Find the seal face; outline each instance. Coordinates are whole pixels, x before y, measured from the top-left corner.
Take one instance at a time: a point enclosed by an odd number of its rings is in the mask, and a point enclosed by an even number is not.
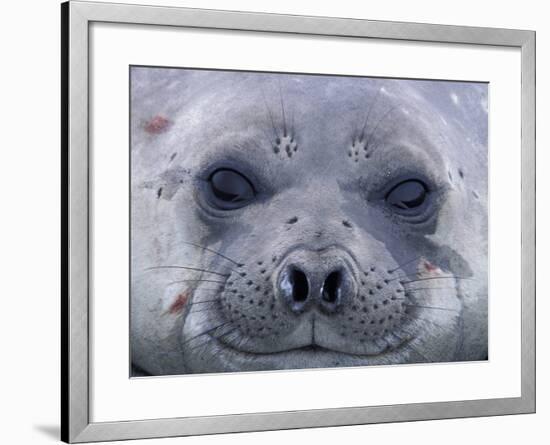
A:
[[[385,79],[358,77],[281,74],[133,67],[131,73],[131,340],[133,365],[150,375],[481,360],[488,358],[487,329],[487,85],[476,83]]]

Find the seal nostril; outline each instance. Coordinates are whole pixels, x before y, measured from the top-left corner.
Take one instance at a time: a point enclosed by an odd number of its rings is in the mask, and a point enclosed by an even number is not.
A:
[[[306,275],[301,271],[297,269],[293,269],[290,274],[290,280],[292,287],[292,300],[296,302],[303,302],[307,299],[309,292],[309,287]]]
[[[322,300],[329,303],[336,303],[339,299],[340,293],[341,275],[339,271],[336,271],[329,274],[326,279],[323,285],[322,292]]]

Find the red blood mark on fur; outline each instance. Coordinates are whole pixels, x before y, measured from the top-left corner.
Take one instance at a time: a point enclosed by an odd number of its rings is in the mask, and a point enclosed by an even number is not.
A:
[[[182,311],[186,304],[190,295],[190,291],[184,291],[178,295],[174,301],[171,305],[168,311],[168,313],[172,314],[176,314]]]
[[[164,116],[159,114],[155,116],[151,119],[145,124],[145,131],[151,134],[160,134],[168,130],[172,123],[169,119]]]
[[[426,270],[426,271],[431,272],[438,272],[439,270],[439,268],[428,261],[424,261],[424,266]]]

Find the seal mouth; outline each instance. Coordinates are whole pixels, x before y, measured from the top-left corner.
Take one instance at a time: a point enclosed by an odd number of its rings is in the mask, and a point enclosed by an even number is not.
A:
[[[397,353],[408,344],[417,338],[416,334],[412,335],[397,342],[390,343],[381,339],[386,345],[381,348],[379,352],[364,353],[352,352],[321,345],[317,343],[311,343],[301,346],[292,347],[287,349],[267,352],[246,350],[232,345],[209,333],[209,338],[223,348],[238,354],[254,357],[264,357],[281,356],[302,354],[308,357],[328,355],[341,355],[353,358],[373,358],[382,357],[388,354]]]
[[[225,346],[231,349],[240,353],[260,356],[264,356],[281,355],[289,353],[307,353],[311,354],[316,353],[316,354],[327,353],[344,353],[344,352],[322,346],[315,344],[291,348],[285,350],[272,352],[257,352],[247,351],[233,347],[224,342],[220,342]]]

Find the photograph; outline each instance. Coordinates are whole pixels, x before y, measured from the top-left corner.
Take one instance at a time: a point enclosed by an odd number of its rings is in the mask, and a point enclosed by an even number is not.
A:
[[[371,445],[548,444],[550,419],[549,340],[550,281],[544,278],[550,259],[550,209],[543,204],[550,189],[550,124],[550,16],[547,3],[531,0],[510,4],[462,0],[454,5],[434,0],[393,0],[380,2],[293,0],[32,0],[5,3],[2,27],[2,108],[2,288],[2,443],[9,445],[87,444],[178,445]]]
[[[488,138],[489,82],[372,77],[340,74],[244,71],[203,68],[131,65],[129,69],[130,231],[129,235],[130,299],[130,377],[193,374],[482,361],[490,360],[488,337]]]

